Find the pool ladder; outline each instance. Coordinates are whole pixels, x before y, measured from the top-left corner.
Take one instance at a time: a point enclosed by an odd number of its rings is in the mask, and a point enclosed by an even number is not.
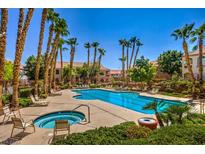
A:
[[[88,118],[85,118],[86,122],[90,123],[90,106],[85,104],[80,104],[80,105],[73,109],[72,111],[74,111],[79,108],[84,106],[87,107],[88,114]]]

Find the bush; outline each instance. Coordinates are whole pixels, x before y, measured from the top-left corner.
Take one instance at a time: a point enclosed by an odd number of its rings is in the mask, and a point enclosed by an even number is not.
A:
[[[7,94],[9,95],[4,95],[2,96],[2,100],[3,104],[7,104],[11,102],[12,96],[13,95],[11,95]]]
[[[69,85],[65,84],[66,85],[61,85],[60,88],[63,89],[68,89],[69,87]]]
[[[153,131],[153,133],[147,138],[148,144],[161,145],[200,145],[205,144],[205,130],[204,126],[194,125],[174,125],[172,126],[164,127],[164,128]]]
[[[32,101],[28,98],[19,98],[19,104],[23,107],[28,107],[31,102]]]
[[[90,84],[89,87],[92,88],[100,88],[100,85],[92,84]]]
[[[59,140],[54,142],[53,144],[62,144],[87,145],[97,145],[102,144],[100,145],[116,144],[120,144],[121,142],[121,140],[125,140],[126,139],[126,135],[125,133],[128,127],[134,126],[137,125],[133,122],[126,122],[119,125],[117,125],[113,127],[101,127],[97,129],[91,130],[81,133],[74,133],[70,135],[67,139],[63,140]]]
[[[147,139],[145,138],[140,138],[138,139],[133,139],[123,140],[118,144],[125,145],[147,145],[148,143]]]
[[[25,98],[30,96],[32,93],[32,88],[23,88],[19,90],[20,97],[25,97]]]
[[[146,127],[134,126],[131,127],[129,127],[126,131],[126,135],[128,139],[134,139],[134,138],[136,139],[141,138],[145,138],[149,136],[152,131],[150,131],[152,130]]]

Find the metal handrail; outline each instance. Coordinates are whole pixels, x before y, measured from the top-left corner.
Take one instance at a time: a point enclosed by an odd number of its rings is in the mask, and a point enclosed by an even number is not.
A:
[[[73,109],[72,111],[73,111],[83,106],[86,106],[88,110],[88,123],[90,123],[90,106],[85,104],[80,104],[80,105]],[[87,122],[87,117],[86,120]]]

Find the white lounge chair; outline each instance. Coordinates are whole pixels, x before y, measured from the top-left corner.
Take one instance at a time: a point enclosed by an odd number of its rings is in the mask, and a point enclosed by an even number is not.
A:
[[[157,94],[159,91],[159,89],[155,88],[154,88],[149,92],[152,94]]]
[[[31,105],[36,106],[47,106],[49,102],[45,100],[42,100],[36,101],[34,97],[32,96],[34,95],[30,95],[31,100],[33,104]]]
[[[7,117],[6,123],[11,117],[16,117],[14,112],[10,110],[9,106],[7,105],[3,107],[3,111],[4,115],[3,120],[3,125],[5,122],[5,118]]]
[[[51,88],[51,92],[50,96],[58,96],[62,95],[62,92],[56,92],[52,89]]]
[[[33,120],[27,121],[29,122],[24,122],[24,120],[19,118],[14,117],[12,118],[13,126],[11,134],[11,138],[12,137],[14,129],[16,128],[17,129],[22,129],[23,131],[24,132],[26,128],[31,127],[33,127],[35,133],[35,126],[33,122]]]

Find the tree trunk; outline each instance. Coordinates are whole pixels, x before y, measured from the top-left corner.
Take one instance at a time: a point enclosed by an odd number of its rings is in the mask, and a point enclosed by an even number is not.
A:
[[[44,80],[44,91],[47,96],[48,94],[48,85],[49,73],[49,69],[51,61],[51,54],[49,55],[51,44],[52,39],[53,37],[54,25],[52,24],[49,28],[49,35],[48,39],[46,52],[45,57],[45,65]]]
[[[87,62],[88,68],[89,70],[90,62],[90,49],[89,47],[87,53],[88,51],[88,56],[87,59],[88,57]],[[90,83],[90,77],[89,76],[91,75],[87,74],[87,78],[86,76],[87,80],[87,82]]]
[[[58,46],[60,36],[60,32],[57,32],[56,36],[55,37],[53,46],[51,52],[51,53],[50,57],[51,55],[50,60],[51,58],[50,65],[51,65],[50,70],[49,83],[49,87],[48,85],[49,89],[48,87],[49,94],[51,91],[53,78],[54,66],[55,51],[57,50],[57,46]]]
[[[130,69],[132,65],[132,60],[134,55],[135,47],[135,43],[133,43],[132,52],[131,54],[129,67]]]
[[[203,83],[203,60],[202,62],[203,58],[203,38],[199,37],[199,80],[202,85]]]
[[[123,44],[122,49],[122,71],[123,83],[125,80],[125,67],[124,54],[124,48],[125,46]]]
[[[156,110],[155,113],[157,119],[160,126],[160,128],[164,127],[163,121],[162,120],[158,112]]]
[[[95,70],[96,64],[96,58],[97,52],[97,48],[95,48],[94,51],[94,56],[92,70],[92,75],[91,79],[92,77],[91,82],[93,83],[95,81],[93,81],[95,77],[95,74],[93,74]]]
[[[58,50],[56,50],[54,62],[54,66],[53,75],[53,88],[56,89],[56,76],[55,78],[56,74],[56,63],[58,55]]]
[[[30,23],[31,19],[33,15],[34,9],[30,8],[28,11],[25,21],[24,20],[24,9],[20,9],[20,13],[19,17],[18,26],[17,38],[16,45],[16,50],[14,64],[13,81],[13,92],[12,103],[12,107],[17,107],[19,106],[18,95],[19,81],[20,67],[22,54],[24,50],[25,41],[27,33]]]
[[[71,47],[70,58],[70,76],[69,74],[70,78],[70,82],[69,80],[71,86],[73,82],[73,77],[72,73],[74,60],[75,47]]]
[[[46,22],[48,9],[44,8],[42,14],[41,24],[39,37],[38,50],[36,62],[35,75],[35,92],[34,90],[35,95],[39,96],[38,95],[38,82],[39,78],[40,64],[41,55],[42,51],[42,47],[44,35],[45,23]]]
[[[62,85],[64,81],[63,76],[63,56],[62,53],[63,55],[62,51],[63,53],[62,49],[63,50],[61,46],[60,50],[60,54],[61,64],[61,83]]]
[[[2,103],[3,87],[3,79],[4,71],[5,57],[6,47],[7,31],[8,15],[8,9],[1,9],[1,18],[0,35],[0,109],[1,109],[3,105]]]
[[[134,67],[136,63],[137,57],[139,50],[139,46],[138,46],[135,54],[133,66]]]
[[[90,62],[90,48],[88,48],[88,58],[87,56],[88,60],[87,58],[87,64],[89,68]]]
[[[128,73],[129,65],[129,47],[127,47],[126,58],[126,60],[127,64],[126,62],[127,67],[127,71]]]
[[[184,51],[187,64],[188,69],[191,76],[192,83],[193,82],[195,82],[195,80],[191,65],[190,60],[188,49],[188,47],[186,42],[184,39],[183,43],[183,47]]]

